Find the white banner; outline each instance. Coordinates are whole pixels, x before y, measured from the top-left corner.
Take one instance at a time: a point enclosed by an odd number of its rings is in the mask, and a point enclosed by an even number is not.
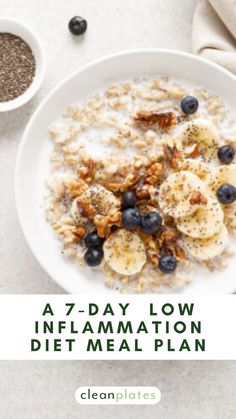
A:
[[[197,296],[163,295],[94,296],[66,295],[0,295],[0,360],[7,360],[76,360],[88,360],[93,359],[102,360],[172,360],[236,360],[236,296]]]

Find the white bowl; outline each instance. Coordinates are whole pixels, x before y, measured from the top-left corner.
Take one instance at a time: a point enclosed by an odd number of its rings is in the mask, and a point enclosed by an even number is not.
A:
[[[219,95],[234,109],[236,108],[236,79],[232,74],[215,64],[190,54],[168,50],[140,50],[117,54],[96,61],[78,70],[54,88],[38,107],[27,126],[19,148],[15,176],[15,193],[17,210],[21,226],[30,248],[41,265],[56,282],[66,290],[72,293],[104,293],[108,292],[104,284],[103,276],[95,273],[93,269],[80,270],[72,263],[63,258],[59,250],[59,244],[51,228],[46,221],[43,206],[44,182],[49,172],[49,155],[51,148],[51,141],[47,132],[48,125],[62,115],[67,105],[83,100],[111,83],[140,76],[165,74],[196,86],[202,86]],[[236,280],[235,276],[236,264],[236,257],[232,257],[226,270],[210,273],[205,271],[198,274],[196,279],[190,284],[174,291],[186,294],[190,293],[226,294],[236,289]],[[171,292],[168,288],[163,292]]]
[[[35,57],[36,63],[36,72],[32,83],[26,91],[21,95],[14,99],[10,101],[4,102],[0,102],[0,112],[4,112],[12,110],[20,107],[29,101],[35,94],[38,90],[43,80],[45,73],[45,61],[43,49],[41,43],[35,33],[29,28],[23,24],[14,19],[8,18],[0,18],[0,32],[7,32],[20,37],[29,45]]]

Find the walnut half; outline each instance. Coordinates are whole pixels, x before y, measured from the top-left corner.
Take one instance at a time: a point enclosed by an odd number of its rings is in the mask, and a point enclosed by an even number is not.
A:
[[[91,159],[90,159],[86,162],[86,166],[81,168],[79,171],[80,178],[84,180],[85,182],[90,183],[91,183],[95,176],[95,164],[93,160]]]
[[[147,184],[153,185],[157,183],[163,175],[166,167],[164,160],[159,162],[155,162],[150,165],[147,169],[147,174],[145,180]]]
[[[164,152],[168,162],[169,162],[170,167],[173,169],[177,169],[179,164],[180,163],[178,162],[183,160],[183,155],[181,151],[174,145],[174,147],[171,147],[167,145],[165,145],[164,148]]]
[[[175,114],[172,112],[166,112],[160,113],[149,111],[140,111],[135,115],[134,119],[137,124],[142,125],[147,128],[157,124],[159,127],[161,131],[168,131],[175,127],[177,123],[177,119]]]
[[[93,221],[97,229],[98,236],[103,238],[107,238],[110,235],[112,226],[114,226],[121,227],[122,223],[121,221],[122,217],[122,213],[118,210],[115,214],[106,216],[97,215],[95,216]]]

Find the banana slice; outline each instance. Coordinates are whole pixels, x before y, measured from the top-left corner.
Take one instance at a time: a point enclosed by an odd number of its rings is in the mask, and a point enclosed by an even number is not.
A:
[[[208,176],[206,180],[207,183],[210,189],[215,192],[222,184],[228,183],[236,187],[236,164],[232,164],[230,165],[224,165],[213,168],[211,172]]]
[[[193,193],[198,191],[205,195],[205,186],[203,182],[195,175],[187,171],[181,171],[179,172],[170,174],[167,178],[162,184],[159,191],[159,195],[158,199],[160,207],[164,213],[171,216],[175,218],[184,217],[188,215],[192,214],[203,205],[197,204],[191,204],[191,197]]]
[[[204,151],[204,155],[211,156],[216,153],[216,148],[220,141],[220,137],[219,132],[216,126],[209,120],[202,118],[198,118],[188,122],[184,126],[182,135],[183,143],[184,145],[188,145],[197,143],[202,151]]]
[[[190,255],[194,258],[199,261],[203,261],[210,260],[217,256],[221,255],[224,250],[225,250],[229,243],[229,238],[227,228],[223,225],[221,229],[218,233],[207,239],[195,239],[186,235],[182,239],[185,246]]]
[[[207,199],[207,203],[206,207],[197,209],[195,213],[189,216],[177,219],[176,223],[178,230],[187,235],[194,238],[200,238],[205,239],[211,237],[215,234],[219,232],[223,225],[224,219],[224,214],[222,209],[220,205],[216,199],[208,196]]]
[[[96,186],[92,186],[84,192],[82,196],[78,198],[80,199],[81,198],[87,200],[91,203],[92,207],[93,205],[97,211],[99,215],[104,215],[112,214],[117,211],[120,207],[120,201],[113,193],[102,186],[98,185]]]
[[[199,177],[202,181],[206,181],[206,179],[210,176],[211,172],[211,170],[207,164],[199,160],[191,159],[186,159],[184,160],[179,162],[179,167],[181,170],[185,170],[194,174]]]
[[[74,199],[72,204],[70,212],[71,212],[72,217],[78,226],[79,225],[84,226],[87,222],[87,218],[83,217],[82,214],[82,209],[79,207],[78,202],[78,198],[77,198],[75,199]]]
[[[102,186],[96,185],[89,188],[81,195],[73,201],[71,209],[71,213],[74,220],[78,223],[81,218],[81,209],[79,204],[81,200],[87,200],[91,206],[95,207],[97,214],[105,216],[111,213],[111,215],[120,209],[120,201],[113,193]]]
[[[142,268],[146,262],[146,255],[145,248],[144,244],[140,238],[136,233],[128,231],[124,229],[121,229],[114,232],[105,242],[103,247],[104,251],[104,258],[108,265],[116,272],[122,275],[130,276],[140,272]]]

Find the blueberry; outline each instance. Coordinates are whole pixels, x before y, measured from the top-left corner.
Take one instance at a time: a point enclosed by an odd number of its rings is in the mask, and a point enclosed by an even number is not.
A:
[[[199,103],[198,104],[198,99],[192,96],[187,96],[183,98],[180,105],[183,112],[188,115],[195,113],[197,111]]]
[[[235,151],[233,147],[229,145],[224,145],[218,149],[217,155],[219,159],[222,163],[227,164],[231,163],[235,156]]]
[[[141,220],[141,216],[138,210],[134,208],[129,208],[125,210],[124,210],[122,214],[122,222],[125,228],[132,230],[136,229],[140,224]]]
[[[100,264],[103,258],[103,252],[102,248],[94,247],[95,248],[91,247],[85,252],[84,259],[87,265],[92,267],[96,266]]]
[[[123,193],[122,198],[122,208],[125,209],[130,208],[134,208],[136,204],[137,200],[136,194],[135,191],[127,191]]]
[[[236,189],[233,185],[229,184],[223,184],[223,185],[219,187],[216,193],[218,198],[219,202],[225,205],[227,205],[233,203],[236,199]]]
[[[83,18],[79,16],[74,16],[69,22],[68,26],[71,33],[76,36],[81,35],[86,32],[87,28],[87,21]]]
[[[171,255],[163,255],[165,256],[161,256],[160,260],[159,258],[159,262],[158,266],[161,272],[166,273],[171,273],[175,271],[177,266],[177,263],[175,257]]]
[[[94,232],[91,232],[86,235],[84,240],[85,242],[86,247],[90,248],[91,247],[98,247],[102,246],[104,240],[100,237],[98,236],[96,231],[92,231]]]
[[[156,212],[149,212],[141,216],[141,227],[145,233],[153,234],[157,232],[160,228],[162,224],[162,219],[160,215]]]

